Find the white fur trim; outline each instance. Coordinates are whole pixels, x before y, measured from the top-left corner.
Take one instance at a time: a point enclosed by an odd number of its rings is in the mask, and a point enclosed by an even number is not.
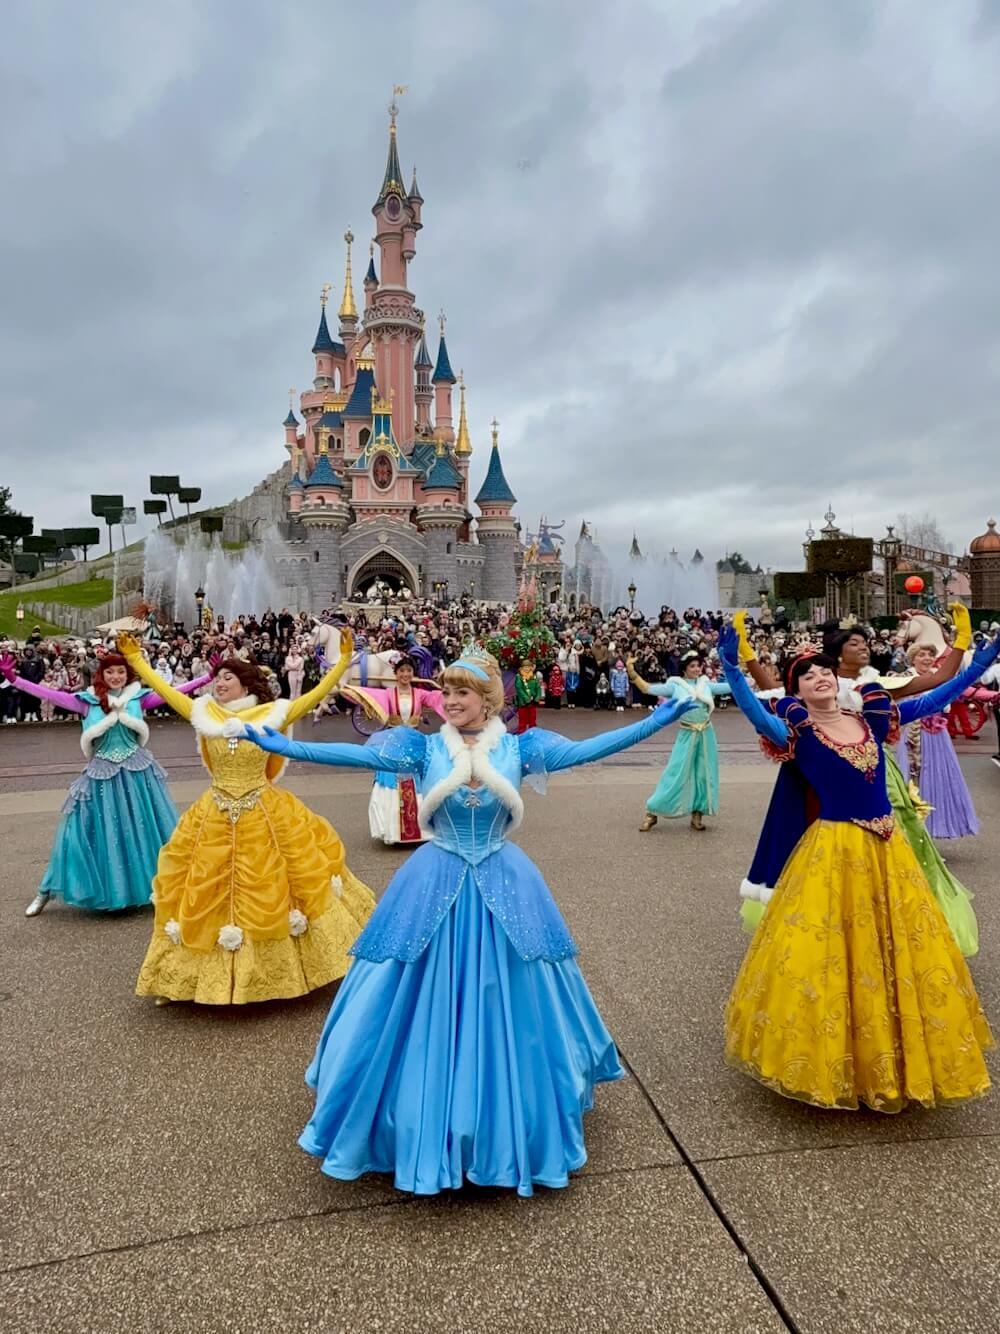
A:
[[[748,900],[757,901],[766,905],[773,895],[774,889],[764,884],[757,884],[744,878],[740,886],[740,898]]]
[[[258,706],[256,698],[250,695],[234,702],[233,706],[223,705],[210,696],[200,696],[193,701],[190,720],[199,737],[224,737],[229,735],[225,729],[227,723],[232,721],[231,715]],[[284,727],[291,700],[279,699],[271,704],[266,715],[253,721],[253,725],[258,728],[268,726],[278,730]],[[244,699],[253,703],[243,703]]]
[[[128,716],[125,710],[128,704],[147,688],[142,681],[133,681],[117,694],[108,693],[109,712],[96,724],[82,731],[80,739],[81,750],[88,761],[92,758],[95,743],[119,722],[135,734],[140,746],[146,746],[149,738],[149,729],[144,719],[136,719]]]
[[[511,828],[516,830],[523,818],[523,802],[517,789],[493,767],[488,758],[492,750],[506,734],[506,728],[502,721],[495,718],[490,720],[473,746],[467,745],[460,732],[451,723],[445,723],[439,733],[453,763],[452,771],[448,776],[437,783],[424,794],[419,815],[420,828],[430,836],[430,818],[438,807],[461,787],[475,780],[492,792],[511,814]]]

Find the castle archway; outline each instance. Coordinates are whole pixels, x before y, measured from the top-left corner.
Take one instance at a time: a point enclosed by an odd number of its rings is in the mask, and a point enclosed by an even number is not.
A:
[[[382,548],[359,560],[349,572],[347,580],[347,595],[349,600],[363,600],[372,584],[378,581],[385,582],[395,593],[406,587],[414,597],[419,595],[419,578],[417,570],[402,556],[387,548]]]

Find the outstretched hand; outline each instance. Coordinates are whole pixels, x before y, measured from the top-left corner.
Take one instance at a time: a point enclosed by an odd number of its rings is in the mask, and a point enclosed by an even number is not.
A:
[[[217,673],[219,668],[224,660],[223,655],[216,650],[211,653],[208,659],[208,667],[213,676]]]
[[[954,627],[954,638],[953,647],[964,651],[968,649],[972,641],[972,628],[969,610],[962,603],[955,601],[948,604],[948,609],[951,614]]]
[[[350,665],[354,652],[354,640],[352,631],[346,627],[341,629],[340,634],[340,652],[337,665],[346,669]]]
[[[280,755],[288,755],[293,743],[282,733],[269,727],[265,727],[262,733],[247,723],[243,729],[242,739],[251,742],[269,753]]]
[[[972,659],[973,664],[983,672],[990,667],[1000,654],[1000,633],[994,639],[985,641],[975,652]]]
[[[8,653],[4,653],[0,658],[0,673],[9,683],[13,684],[16,679],[16,660],[12,654]]]
[[[133,636],[125,632],[119,632],[116,639],[116,646],[119,653],[127,659],[141,656],[141,647],[138,640]]]
[[[667,698],[657,705],[654,711],[654,715],[658,721],[668,724],[675,721],[691,710],[699,706],[698,701],[690,695],[680,699]]]

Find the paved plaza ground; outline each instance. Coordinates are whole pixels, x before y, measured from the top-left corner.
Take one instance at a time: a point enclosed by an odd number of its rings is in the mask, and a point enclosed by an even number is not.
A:
[[[677,821],[640,836],[636,828],[669,746],[667,735],[600,766],[555,777],[545,799],[526,790],[526,820],[516,839],[540,865],[580,945],[582,968],[631,1074],[626,1083],[602,1088],[588,1124],[589,1163],[568,1188],[522,1200],[510,1193],[474,1190],[426,1201],[399,1195],[386,1178],[331,1182],[295,1144],[312,1106],[302,1078],[335,988],[292,1002],[220,1010],[182,1005],[158,1009],[132,992],[152,921],[148,909],[108,918],[52,906],[36,921],[22,916],[44,867],[66,785],[82,764],[75,725],[0,730],[0,1026],[3,1060],[0,1082],[0,1329],[28,1334],[355,1331],[575,1331],[807,1331],[811,1334],[997,1331],[1000,1319],[1000,1092],[960,1109],[899,1115],[824,1113],[780,1099],[721,1064],[721,1010],[746,944],[737,921],[737,897],[774,778],[738,714],[717,714],[723,763],[722,814],[701,837]],[[1000,1028],[1000,889],[998,882],[1000,771],[990,763],[993,729],[979,743],[962,746],[963,763],[985,830],[948,853],[953,870],[975,891],[984,948],[972,967],[985,1008]],[[353,869],[380,894],[404,854],[372,845],[367,833],[365,777],[298,765],[287,784],[339,828]],[[186,804],[204,785],[186,725],[154,723],[153,750],[167,763],[176,800]],[[623,718],[566,712],[543,720],[577,737]],[[311,735],[346,739],[346,724],[335,719]]]

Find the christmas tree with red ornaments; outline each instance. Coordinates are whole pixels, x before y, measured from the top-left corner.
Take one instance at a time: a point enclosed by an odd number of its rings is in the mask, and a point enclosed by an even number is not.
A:
[[[532,659],[542,669],[555,660],[558,646],[553,633],[544,623],[541,610],[536,605],[535,580],[531,577],[530,581],[522,580],[516,609],[511,613],[508,623],[486,641],[485,647],[498,661],[502,670],[516,670],[524,660]]]

